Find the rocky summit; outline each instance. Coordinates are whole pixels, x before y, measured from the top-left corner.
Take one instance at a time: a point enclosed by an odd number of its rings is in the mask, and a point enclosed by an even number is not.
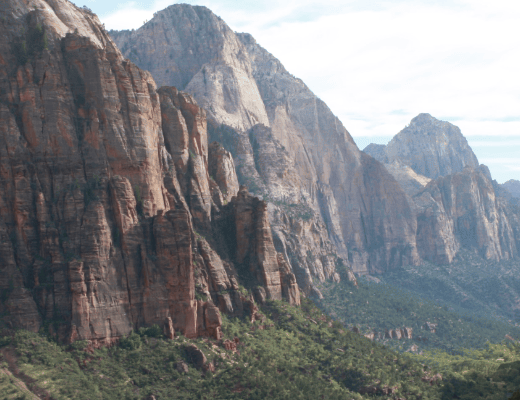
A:
[[[511,195],[515,197],[520,198],[520,181],[512,179],[502,184],[502,187],[506,189]]]
[[[248,34],[237,34],[207,8],[180,4],[167,7],[137,31],[106,32],[96,15],[65,0],[0,1],[0,67],[0,309],[2,326],[38,331],[44,325],[61,341],[89,340],[94,346],[110,344],[137,328],[158,324],[169,338],[181,331],[186,337],[221,336],[221,313],[255,319],[257,305],[271,299],[300,304],[300,293],[321,297],[315,282],[355,280],[354,274],[381,273],[403,265],[417,265],[422,259],[449,263],[462,246],[494,261],[517,257],[520,249],[520,212],[501,196],[486,167],[479,165],[459,129],[422,113],[386,147],[373,147],[373,157],[359,150],[347,130],[326,105]]]
[[[110,344],[141,326],[160,325],[170,338],[178,330],[187,337],[220,336],[221,313],[255,315],[255,302],[284,298],[293,304],[299,304],[299,289],[287,258],[275,250],[266,203],[239,187],[232,155],[218,144],[208,144],[206,111],[188,94],[169,86],[158,89],[151,75],[125,59],[96,16],[87,8],[79,8],[64,0],[19,2],[12,0],[1,0],[0,47],[0,275],[2,327],[38,330],[44,325],[61,341],[89,340],[94,346]],[[245,294],[244,285],[254,296]]]
[[[383,163],[391,163],[398,161],[409,166],[417,173],[432,179],[460,172],[466,167],[476,168],[479,164],[477,159],[459,128],[447,122],[438,120],[430,115],[423,113],[412,119],[409,125],[397,134],[386,146],[370,144],[363,151]]]

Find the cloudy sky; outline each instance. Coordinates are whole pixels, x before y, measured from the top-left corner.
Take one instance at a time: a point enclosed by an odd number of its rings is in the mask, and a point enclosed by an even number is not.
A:
[[[205,1],[187,1],[191,4],[205,5],[222,18],[235,31],[251,33],[261,45],[278,58],[292,74],[302,79],[314,93],[324,100],[345,125],[361,149],[372,142],[385,144],[419,113],[426,112],[439,119],[448,121],[460,127],[480,161],[490,167],[493,177],[502,183],[510,179],[520,179],[520,2],[497,0],[432,0],[426,1],[388,0],[320,0],[253,1],[245,0],[209,0]],[[175,2],[162,0],[147,2],[121,2],[117,0],[84,0],[84,4],[98,14],[108,29],[137,29],[156,12]]]

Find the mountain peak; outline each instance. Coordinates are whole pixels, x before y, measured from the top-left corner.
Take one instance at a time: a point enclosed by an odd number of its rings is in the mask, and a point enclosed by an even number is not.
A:
[[[433,179],[462,171],[466,167],[476,168],[479,164],[475,155],[458,127],[448,122],[439,120],[427,113],[421,113],[412,119],[409,125],[399,132],[385,147],[368,145],[365,149],[366,153],[384,163],[391,163],[395,161],[399,161],[409,166],[417,173]]]

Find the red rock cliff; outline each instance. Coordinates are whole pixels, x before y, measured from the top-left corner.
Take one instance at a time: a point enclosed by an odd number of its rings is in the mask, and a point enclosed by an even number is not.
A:
[[[209,159],[205,113],[190,96],[170,87],[157,90],[151,75],[124,59],[103,28],[95,15],[64,0],[28,1],[0,0],[0,8],[6,17],[0,23],[0,322],[10,327],[38,331],[44,322],[52,322],[61,340],[83,339],[107,345],[138,327],[157,323],[182,332],[187,336],[211,335],[219,338],[221,321],[219,309],[238,314],[253,308],[239,287],[241,277],[236,271],[240,262],[229,249],[236,248],[237,253],[256,261],[250,265],[252,273],[263,277],[258,283],[273,298],[281,298],[283,292],[292,303],[299,303],[299,291],[274,250],[265,208],[257,209],[248,247],[225,235],[228,229],[238,230],[250,211],[241,209],[240,196],[233,198],[238,188],[231,155],[224,150],[213,152],[223,163]],[[217,174],[210,179],[209,164]],[[235,207],[233,216],[223,208]]]

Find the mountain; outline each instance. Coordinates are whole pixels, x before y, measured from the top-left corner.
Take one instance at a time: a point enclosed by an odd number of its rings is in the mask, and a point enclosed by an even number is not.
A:
[[[417,173],[432,179],[460,172],[466,167],[476,168],[479,164],[477,159],[459,128],[447,122],[438,120],[428,114],[423,113],[412,119],[410,124],[393,137],[387,146],[371,144],[364,149],[365,153],[384,163],[392,163],[397,160],[409,166]]]
[[[255,315],[255,302],[286,298],[290,303],[299,304],[299,288],[285,256],[275,250],[266,203],[239,187],[232,155],[218,144],[208,144],[206,111],[198,106],[193,97],[172,87],[157,88],[152,76],[124,58],[95,15],[86,8],[79,8],[64,0],[24,2],[0,0],[3,17],[0,27],[0,238],[0,327],[36,330],[46,326],[61,341],[89,340],[94,345],[109,345],[137,328],[157,324],[171,337],[174,329],[189,337],[206,336],[221,337],[221,311],[233,315]]]
[[[346,263],[359,274],[378,272],[404,264],[418,263],[418,254],[415,242],[416,222],[404,192],[380,163],[360,152],[348,132],[323,101],[316,97],[301,80],[291,75],[277,59],[255,42],[251,35],[233,33],[222,20],[205,7],[175,4],[156,14],[153,19],[135,31],[109,32],[125,57],[151,72],[162,84],[174,85],[192,94],[199,104],[207,109],[209,134],[234,155],[239,181],[267,200],[276,248],[289,259],[301,286],[306,293],[315,293],[312,278],[338,280]]]
[[[440,264],[450,264],[461,247],[468,249],[488,260],[500,261],[518,257],[520,249],[520,234],[518,222],[519,213],[504,195],[504,190],[493,181],[488,168],[479,164],[477,159],[459,128],[447,122],[440,121],[427,114],[419,114],[386,145],[369,144],[363,151],[384,164],[386,169],[392,174],[406,193],[417,218],[417,233],[416,242],[421,259]]]
[[[501,186],[511,193],[511,195],[515,197],[520,198],[520,181],[512,179],[501,185]]]

